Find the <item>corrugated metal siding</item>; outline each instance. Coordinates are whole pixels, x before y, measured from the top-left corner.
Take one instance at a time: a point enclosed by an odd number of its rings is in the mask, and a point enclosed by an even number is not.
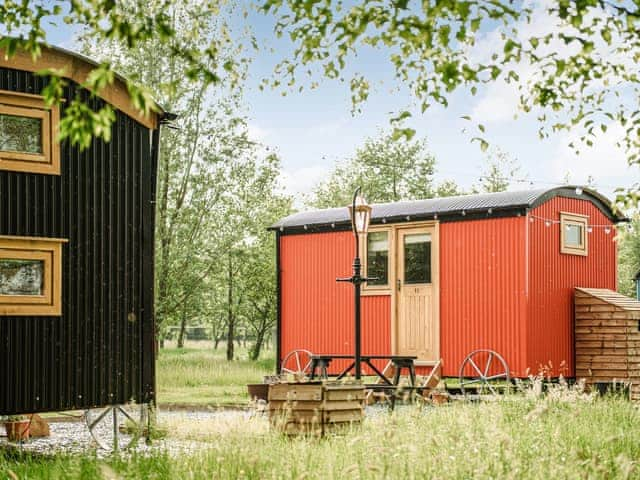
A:
[[[38,175],[0,171],[0,235],[57,237],[70,239],[63,247],[63,317],[0,317],[0,413],[4,414],[73,409],[137,400],[148,401],[153,397],[154,369],[148,366],[154,362],[152,326],[153,271],[150,266],[153,256],[153,200],[155,193],[155,176],[150,149],[150,131],[118,111],[110,144],[95,140],[88,150],[81,152],[65,143],[61,145],[61,176]],[[28,73],[0,68],[0,89],[39,94],[46,80]],[[89,99],[86,91],[79,94],[95,109],[101,101]],[[76,93],[74,85],[65,90],[65,98],[73,98]]]
[[[353,338],[354,333],[353,312],[353,285],[346,283],[336,283],[336,277],[350,277],[353,258],[353,236],[351,232],[338,232],[301,235],[289,235],[280,237],[281,278],[281,354],[283,358],[292,349],[305,348],[315,353],[354,354]],[[385,296],[362,297],[362,354],[390,354],[390,296]],[[332,366],[333,373],[345,367],[345,362],[335,362]]]
[[[525,325],[526,305],[525,292],[526,264],[525,221],[523,217],[508,218],[462,222],[442,223],[440,227],[440,281],[441,355],[444,361],[444,375],[456,377],[464,357],[473,350],[483,348],[495,350],[505,358],[514,375],[523,375],[526,369],[525,346]]]
[[[544,221],[534,218],[533,223],[527,222],[529,234],[530,254],[529,285],[529,312],[527,330],[528,339],[527,352],[528,363],[535,374],[541,365],[551,364],[551,374],[574,376],[573,301],[573,287],[583,287],[616,289],[616,246],[614,229],[607,235],[602,228],[595,228],[588,234],[588,256],[560,254],[560,227],[558,223],[547,227]],[[610,221],[589,201],[557,197],[531,211],[534,216],[559,221],[561,211],[588,215],[590,224],[611,225]]]

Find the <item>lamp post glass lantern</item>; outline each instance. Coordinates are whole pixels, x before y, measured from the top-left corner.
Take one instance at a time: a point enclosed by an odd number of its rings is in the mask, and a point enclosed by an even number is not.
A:
[[[355,251],[355,255],[353,263],[353,272],[352,277],[346,278],[338,278],[337,281],[353,283],[354,287],[354,354],[355,379],[361,380],[361,326],[360,303],[361,284],[372,279],[361,277],[361,264],[359,252],[359,239],[360,235],[366,235],[370,221],[372,209],[360,193],[361,188],[359,186],[354,193],[352,204],[348,208],[354,235]]]
[[[367,203],[364,197],[357,192],[354,196],[353,204],[349,208],[350,218],[355,235],[367,233],[370,221],[371,213],[372,208]]]

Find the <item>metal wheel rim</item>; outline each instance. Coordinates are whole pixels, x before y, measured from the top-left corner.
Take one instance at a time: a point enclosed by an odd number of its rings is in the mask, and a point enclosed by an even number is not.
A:
[[[487,389],[493,395],[499,394],[490,382],[494,380],[504,379],[507,384],[510,382],[510,378],[508,365],[505,359],[497,352],[489,349],[479,349],[473,351],[467,355],[460,366],[459,375],[459,381],[462,394],[465,395],[465,385],[469,385],[478,384]],[[473,359],[474,356],[484,353],[488,354],[487,361],[482,369]],[[471,366],[478,376],[470,379],[464,375],[467,364]],[[500,367],[498,374],[488,375],[494,362],[494,358]]]
[[[137,415],[126,410],[124,405],[112,405],[102,408],[86,410],[84,416],[85,423],[93,439],[100,448],[107,451],[117,451],[121,449],[128,449],[137,443],[141,436],[139,433],[146,423],[148,411],[146,404],[137,405],[138,409]],[[131,435],[120,432],[121,421],[127,421],[127,420],[135,424],[137,432]],[[110,442],[105,439],[99,432],[107,429],[107,422],[113,436]]]
[[[311,366],[311,356],[313,355],[311,351],[304,349],[297,349],[289,352],[283,359],[281,365],[280,374],[309,374]],[[290,358],[294,358],[297,370],[292,370],[286,367]],[[303,358],[303,354],[307,356],[307,361],[305,362]]]

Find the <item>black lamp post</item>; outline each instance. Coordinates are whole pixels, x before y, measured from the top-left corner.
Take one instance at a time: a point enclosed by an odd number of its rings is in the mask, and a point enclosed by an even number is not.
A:
[[[338,278],[337,281],[346,282],[351,282],[354,286],[354,322],[355,326],[354,339],[354,344],[355,350],[354,354],[355,378],[360,381],[361,375],[361,319],[360,310],[361,284],[372,279],[361,277],[361,262],[359,252],[359,239],[360,235],[366,235],[369,225],[372,208],[367,204],[365,199],[360,194],[361,187],[358,187],[354,193],[353,198],[352,205],[348,207],[355,241],[355,255],[353,263],[353,273],[351,277],[347,278]]]

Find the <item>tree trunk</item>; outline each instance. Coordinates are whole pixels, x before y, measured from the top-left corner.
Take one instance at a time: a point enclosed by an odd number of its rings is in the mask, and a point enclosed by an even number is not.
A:
[[[228,261],[228,295],[227,328],[227,346],[226,357],[228,361],[234,360],[234,338],[235,334],[234,329],[235,325],[235,321],[233,309],[233,281],[232,258],[229,254]]]
[[[177,341],[177,348],[181,349],[184,348],[184,340],[186,328],[187,318],[186,312],[186,308],[185,304],[183,304],[179,334]]]
[[[214,340],[214,350],[217,350],[222,337],[216,336]]]
[[[264,333],[261,328],[260,330],[256,335],[256,339],[254,344],[250,350],[249,353],[250,360],[254,361],[259,359],[262,348],[264,341]]]
[[[160,243],[159,254],[157,260],[157,277],[158,279],[156,299],[156,324],[158,333],[163,324],[166,316],[164,307],[168,294],[168,260],[170,249],[170,233],[168,230],[168,202],[169,182],[170,176],[168,162],[168,155],[164,152],[160,156],[160,185],[158,198],[157,215],[157,231]]]

